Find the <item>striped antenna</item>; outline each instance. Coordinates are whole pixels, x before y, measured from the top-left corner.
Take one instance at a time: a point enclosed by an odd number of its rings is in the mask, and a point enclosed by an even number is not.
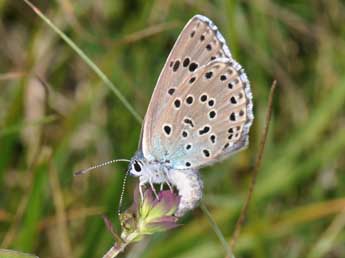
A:
[[[130,162],[130,160],[124,159],[117,159],[108,161],[105,162],[85,169],[83,169],[78,171],[74,173],[75,176],[82,175],[87,173],[92,170],[105,166],[106,166],[113,163],[118,162]]]
[[[124,177],[122,186],[122,190],[120,196],[118,208],[118,214],[119,218],[121,213],[122,213],[121,208],[122,210],[122,205],[125,191],[127,180],[127,178],[129,174],[129,170],[128,169]]]

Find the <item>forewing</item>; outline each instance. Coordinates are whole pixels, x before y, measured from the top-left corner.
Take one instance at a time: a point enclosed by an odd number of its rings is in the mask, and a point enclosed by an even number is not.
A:
[[[240,65],[233,60],[223,59],[217,59],[202,67],[193,73],[188,75],[166,102],[165,110],[157,119],[152,130],[152,149],[150,153],[157,159],[165,161],[173,167],[178,169],[197,168],[210,164],[231,154],[247,145],[249,129],[253,119],[252,108],[252,97],[249,82],[246,75]]]
[[[159,77],[146,114],[142,131],[142,137],[140,145],[146,159],[160,159],[163,155],[153,155],[153,152],[156,153],[154,142],[154,134],[157,123],[162,117],[166,116],[169,109],[168,102],[171,101],[172,96],[182,85],[183,81],[199,68],[207,64],[208,62],[217,58],[231,58],[230,52],[222,36],[215,25],[206,16],[196,15],[189,21],[180,34],[167,60]]]

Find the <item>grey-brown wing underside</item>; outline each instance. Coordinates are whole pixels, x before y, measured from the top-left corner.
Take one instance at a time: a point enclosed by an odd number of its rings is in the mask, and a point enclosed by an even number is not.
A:
[[[146,159],[151,160],[169,160],[175,168],[199,167],[212,162],[212,158],[219,158],[227,153],[241,148],[246,145],[248,131],[252,120],[252,108],[249,82],[240,65],[231,58],[230,52],[216,26],[207,17],[196,15],[189,21],[179,36],[165,64],[157,83],[147,112],[142,130],[141,148]],[[220,108],[217,116],[222,119],[213,121],[222,122],[231,106],[236,109],[232,110],[239,116],[236,112],[241,109],[245,114],[240,117],[245,120],[239,129],[235,127],[231,137],[229,132],[226,137],[238,138],[239,143],[232,146],[223,145],[224,151],[207,149],[202,148],[204,141],[199,141],[196,137],[194,151],[198,148],[202,155],[207,155],[207,159],[202,158],[198,161],[194,161],[198,155],[193,155],[193,164],[191,159],[181,159],[188,156],[185,140],[182,135],[185,127],[181,124],[184,118],[194,116],[195,128],[188,133],[197,133],[196,127],[206,119],[202,114],[206,115],[213,110],[208,110],[206,105],[197,106],[197,98],[200,98],[204,87],[209,87],[209,99],[214,99]],[[231,79],[235,89],[226,91],[220,87],[216,87],[216,78],[204,81],[201,79],[209,69],[215,69],[219,72],[224,71],[229,71],[227,83]],[[232,91],[234,98],[238,98],[238,103],[230,105],[230,98],[223,103]],[[194,106],[186,104],[188,94],[192,94],[195,98]],[[166,133],[164,126],[166,124],[174,126],[169,137],[165,137]],[[222,131],[217,133],[220,139],[227,134]],[[176,106],[180,100],[180,108],[176,108]],[[175,103],[177,95],[179,100]],[[213,128],[218,128],[216,123]],[[189,80],[195,80],[191,84]],[[211,152],[208,156],[206,151]],[[225,81],[220,81],[225,85]],[[231,130],[228,126],[226,130]]]

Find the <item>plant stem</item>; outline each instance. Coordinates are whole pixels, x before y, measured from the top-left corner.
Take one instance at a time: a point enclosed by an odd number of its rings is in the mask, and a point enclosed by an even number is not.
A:
[[[247,195],[246,199],[241,211],[239,219],[237,221],[234,232],[232,238],[230,242],[231,247],[234,249],[241,230],[243,224],[248,211],[249,205],[253,195],[254,189],[256,182],[257,175],[260,167],[264,151],[266,141],[269,129],[269,126],[271,118],[273,101],[274,92],[276,87],[276,80],[274,80],[272,84],[269,96],[268,107],[266,115],[265,126],[261,139],[259,147],[259,151],[255,162],[255,166],[253,170],[252,176]]]
[[[126,243],[121,243],[120,246],[114,245],[111,247],[103,257],[104,258],[113,258],[115,257],[122,252],[123,252],[126,247],[129,243],[130,242],[124,242]]]
[[[122,238],[123,241],[119,242],[115,242],[115,243],[102,258],[113,258],[120,254],[122,252],[123,252],[126,247],[137,238],[140,233],[139,233],[135,231],[123,237]]]

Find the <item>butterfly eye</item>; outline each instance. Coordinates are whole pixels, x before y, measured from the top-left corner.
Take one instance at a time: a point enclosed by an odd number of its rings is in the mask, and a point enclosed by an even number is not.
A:
[[[134,161],[133,166],[132,164],[132,169],[131,173],[134,175],[138,176],[141,175],[142,167],[142,166],[138,161]]]

